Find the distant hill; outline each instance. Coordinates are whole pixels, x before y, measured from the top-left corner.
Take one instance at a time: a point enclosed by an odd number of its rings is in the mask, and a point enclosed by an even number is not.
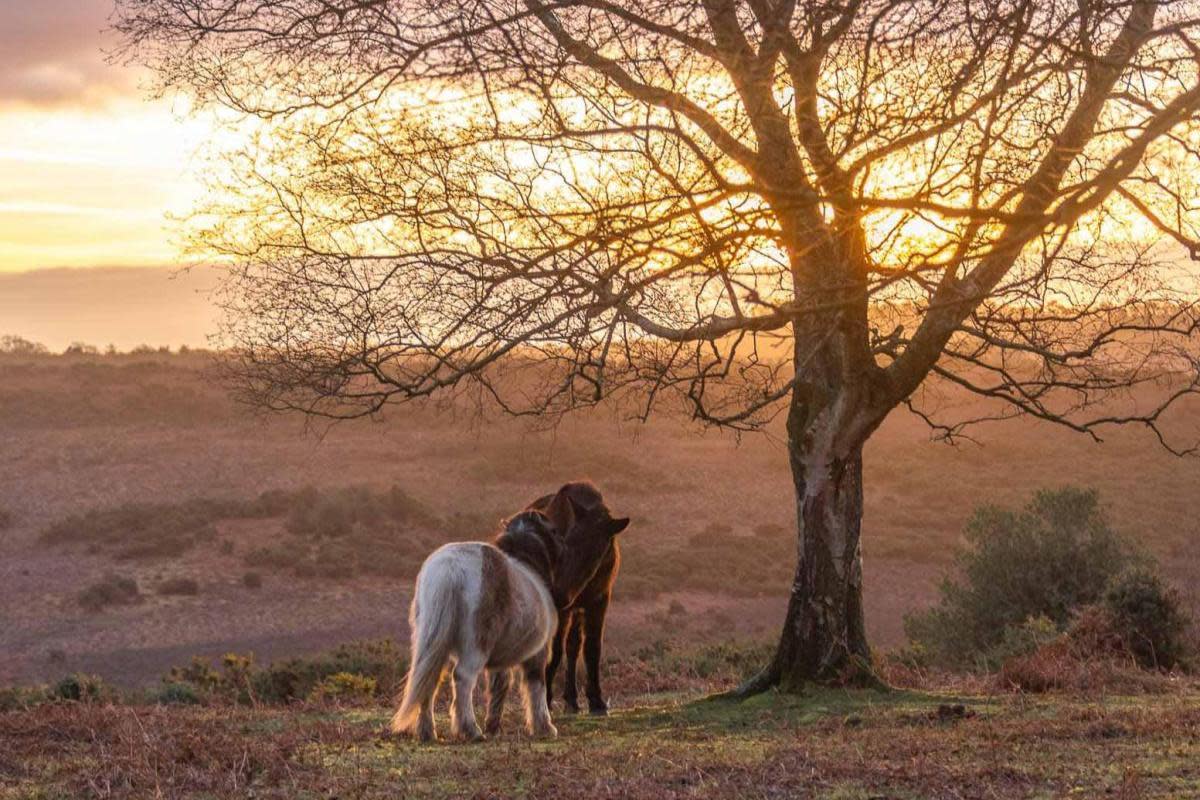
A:
[[[41,343],[58,352],[77,340],[102,347],[112,344],[124,351],[140,345],[201,347],[207,345],[207,337],[215,331],[218,313],[210,298],[218,277],[215,268],[197,266],[185,271],[178,268],[59,268],[0,274],[0,335],[14,334]]]

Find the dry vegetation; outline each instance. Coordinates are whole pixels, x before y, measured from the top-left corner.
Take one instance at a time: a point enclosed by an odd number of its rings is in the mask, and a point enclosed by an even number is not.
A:
[[[789,475],[771,435],[740,440],[698,432],[677,419],[636,426],[599,411],[542,433],[507,419],[479,419],[460,406],[396,408],[386,419],[314,431],[289,418],[256,418],[230,405],[205,372],[206,355],[8,356],[0,360],[0,428],[6,455],[0,462],[0,602],[9,617],[0,633],[0,685],[51,683],[0,697],[8,711],[0,715],[0,797],[193,797],[558,796],[565,792],[636,797],[759,796],[870,797],[1183,796],[1200,791],[1196,686],[1131,670],[1128,660],[1080,652],[1080,633],[1054,637],[989,679],[939,675],[892,660],[883,667],[892,683],[924,691],[773,697],[738,706],[692,702],[743,677],[776,631],[794,555]],[[424,554],[443,540],[486,536],[499,518],[565,479],[586,475],[600,483],[616,508],[633,516],[610,626],[609,689],[617,714],[607,722],[562,719],[560,741],[534,745],[514,733],[470,750],[416,747],[380,736],[403,664],[403,649],[381,643],[329,650],[348,639],[404,639],[409,581]],[[1195,495],[1200,465],[1168,456],[1131,431],[1099,446],[1032,422],[999,422],[976,444],[935,444],[917,420],[890,419],[867,453],[867,617],[883,649],[901,646],[903,614],[928,606],[973,507],[984,501],[1019,507],[1034,489],[1067,482],[1098,487],[1115,527],[1143,543],[1195,610],[1197,575]],[[113,684],[144,688],[112,706]],[[1013,692],[1013,686],[1052,691],[1041,700]]]
[[[255,417],[231,404],[209,374],[207,354],[145,352],[118,356],[21,354],[0,357],[0,429],[6,449],[0,465],[0,505],[10,520],[0,540],[0,600],[12,614],[0,637],[0,683],[53,679],[77,669],[132,682],[150,680],[191,656],[254,651],[264,660],[364,637],[405,637],[408,581],[424,554],[443,540],[487,536],[499,518],[570,477],[591,476],[636,524],[628,534],[610,634],[615,653],[628,653],[672,629],[695,641],[773,635],[794,559],[789,476],[780,446],[770,433],[737,441],[668,418],[636,425],[603,410],[569,418],[553,431],[533,431],[522,421],[474,416],[467,405],[394,408],[385,419],[312,430],[295,418]],[[939,445],[917,419],[900,414],[889,420],[867,454],[866,551],[868,619],[876,642],[886,648],[902,645],[904,614],[929,604],[972,509],[981,502],[1020,506],[1034,489],[1068,483],[1099,488],[1115,527],[1145,543],[1194,609],[1199,566],[1194,508],[1200,463],[1172,458],[1135,431],[1118,431],[1102,446],[1032,421],[999,422],[981,433],[981,444]],[[102,602],[97,613],[81,608],[79,596],[111,575],[136,582],[136,602]],[[159,587],[195,581],[197,594],[164,592]],[[1176,424],[1196,427],[1200,410],[1189,408]],[[688,610],[668,620],[673,602]],[[945,405],[966,402],[947,393]]]
[[[1194,686],[1173,686],[1170,695],[1037,697],[958,690],[952,696],[928,691],[819,691],[803,697],[763,696],[742,704],[694,700],[698,693],[727,685],[741,664],[728,657],[696,654],[628,657],[614,665],[621,693],[636,702],[604,720],[558,715],[559,740],[534,743],[523,736],[512,712],[500,737],[477,746],[419,745],[383,734],[390,710],[373,699],[345,702],[336,695],[284,708],[242,705],[114,705],[88,698],[0,714],[0,797],[328,798],[563,797],[685,798],[690,797],[902,798],[1189,797],[1200,791],[1200,694]]]

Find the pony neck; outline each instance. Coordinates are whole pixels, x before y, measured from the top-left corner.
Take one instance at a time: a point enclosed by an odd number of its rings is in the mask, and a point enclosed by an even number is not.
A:
[[[535,533],[524,531],[504,531],[494,541],[495,546],[508,556],[522,563],[544,582],[548,590],[552,590],[553,586],[552,560],[548,548]]]

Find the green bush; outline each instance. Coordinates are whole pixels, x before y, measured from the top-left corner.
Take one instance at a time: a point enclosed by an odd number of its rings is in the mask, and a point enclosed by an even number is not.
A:
[[[224,682],[224,677],[221,672],[213,668],[207,660],[198,656],[194,656],[186,667],[172,667],[169,673],[163,678],[163,682],[168,685],[186,685],[203,694],[213,694],[220,690]]]
[[[1140,666],[1152,669],[1171,669],[1179,666],[1185,657],[1188,620],[1177,591],[1167,585],[1150,569],[1142,567],[1125,572],[1113,580],[1104,595],[1103,605],[1111,620],[1114,631],[1118,634]]]
[[[390,639],[351,642],[313,656],[284,659],[259,667],[250,655],[228,654],[221,659],[221,669],[214,668],[206,659],[196,657],[187,666],[173,668],[163,679],[166,685],[178,684],[191,687],[199,697],[246,703],[280,704],[313,698],[361,699],[368,694],[374,698],[390,701],[401,687],[407,670],[407,662],[400,648]],[[370,693],[365,688],[370,683]]]
[[[188,683],[168,682],[162,685],[154,695],[155,702],[161,705],[198,705],[203,703],[203,698],[194,685]]]
[[[353,642],[339,646],[330,651],[309,657],[299,657],[273,662],[255,673],[251,681],[256,695],[261,702],[285,703],[310,697],[317,686],[330,676],[340,673],[347,673],[376,680],[376,697],[389,699],[401,688],[407,669],[407,661],[399,647],[390,639]]]
[[[49,689],[49,697],[54,700],[91,703],[100,702],[110,702],[117,698],[117,692],[99,677],[82,673],[76,673],[65,677]]]
[[[944,666],[996,666],[991,651],[1002,643],[1010,630],[1032,618],[1046,617],[1059,631],[1065,628],[1077,607],[1100,600],[1111,578],[1144,559],[1128,541],[1110,527],[1094,490],[1067,488],[1039,491],[1021,512],[986,506],[977,510],[965,528],[966,547],[957,555],[958,578],[944,578],[937,606],[906,618],[906,630],[917,652],[922,653],[928,662]]]
[[[315,686],[308,699],[324,702],[364,702],[373,698],[375,694],[377,685],[376,679],[348,672],[339,672],[325,678]]]
[[[985,657],[986,663],[991,666],[1000,666],[1010,659],[1030,654],[1059,638],[1061,632],[1058,625],[1045,614],[1028,618],[1021,623],[1007,626],[1003,631],[999,642],[988,651]]]

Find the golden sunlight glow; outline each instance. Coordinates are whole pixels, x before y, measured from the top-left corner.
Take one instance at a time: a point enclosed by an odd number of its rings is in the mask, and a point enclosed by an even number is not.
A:
[[[66,266],[135,265],[174,263],[180,260],[168,216],[186,213],[200,197],[200,186],[192,155],[210,134],[211,124],[200,118],[182,119],[166,103],[147,103],[131,97],[99,108],[0,108],[0,272]]]

